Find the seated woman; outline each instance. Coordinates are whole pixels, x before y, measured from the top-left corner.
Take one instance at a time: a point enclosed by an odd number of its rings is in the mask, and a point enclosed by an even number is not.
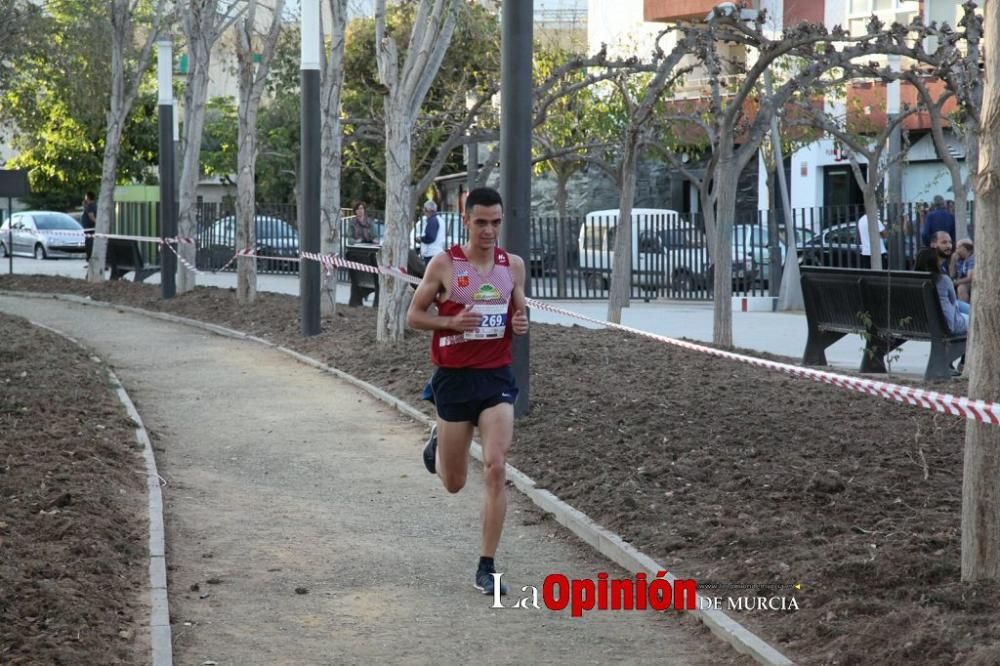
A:
[[[954,286],[950,277],[941,271],[940,263],[941,259],[937,250],[930,248],[922,248],[917,255],[914,270],[929,272],[934,280],[942,311],[950,333],[957,335],[966,334],[968,331],[969,315],[960,311]]]

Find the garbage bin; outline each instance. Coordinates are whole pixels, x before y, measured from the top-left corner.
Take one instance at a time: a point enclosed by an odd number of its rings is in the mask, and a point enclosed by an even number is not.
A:
[[[379,301],[379,285],[378,274],[352,269],[348,270],[351,287],[349,303],[350,306],[360,306],[365,298],[373,292],[375,293],[374,304],[376,307]],[[345,248],[345,260],[377,267],[380,250],[380,246],[375,244],[347,244]]]

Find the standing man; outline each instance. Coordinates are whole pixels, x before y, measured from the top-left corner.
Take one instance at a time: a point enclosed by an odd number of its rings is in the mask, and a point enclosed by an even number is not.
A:
[[[861,245],[860,254],[860,258],[861,268],[867,269],[871,269],[871,258],[872,252],[870,230],[867,215],[863,214],[857,221],[857,227]],[[888,237],[888,233],[880,220],[877,220],[880,250],[882,257],[882,265],[883,269],[887,269],[887,263],[888,257],[884,240]]]
[[[943,196],[939,195],[935,195],[933,199],[933,208],[926,216],[923,227],[921,230],[921,235],[924,246],[931,247],[931,241],[934,235],[938,232],[947,232],[950,239],[954,239],[956,230],[955,227],[956,224],[954,215],[947,210]]]
[[[524,335],[527,331],[524,260],[497,247],[503,213],[501,195],[490,187],[470,191],[462,221],[469,235],[466,244],[454,246],[431,259],[424,276],[413,297],[406,318],[411,328],[433,331],[431,357],[437,368],[430,382],[438,418],[422,457],[429,472],[437,474],[448,491],[457,494],[466,483],[470,443],[478,425],[483,449],[484,496],[480,557],[475,576],[475,587],[485,594],[494,595],[494,557],[502,531],[506,509],[505,478],[506,455],[513,437],[514,405],[518,392],[512,370],[512,334]],[[506,587],[501,583],[499,593],[506,594]]]
[[[93,244],[93,232],[96,227],[96,220],[97,210],[95,196],[92,191],[87,191],[83,200],[83,211],[80,222],[85,232],[85,256],[88,263],[91,257]]]
[[[432,200],[427,200],[424,204],[424,210],[427,221],[424,228],[424,234],[419,238],[421,245],[420,252],[426,266],[429,264],[433,257],[443,252],[445,243],[445,229],[438,219],[436,203]]]

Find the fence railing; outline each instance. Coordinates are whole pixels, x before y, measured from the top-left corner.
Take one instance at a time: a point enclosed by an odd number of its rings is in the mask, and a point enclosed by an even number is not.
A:
[[[793,209],[792,214],[796,251],[788,251],[784,215],[777,211],[761,211],[737,217],[731,234],[733,293],[737,295],[777,295],[784,264],[790,259],[805,265],[857,267],[863,264],[857,220],[865,213],[861,205]],[[524,259],[530,275],[532,296],[543,299],[603,299],[608,297],[618,223],[616,211],[578,217],[537,217],[530,220],[530,250]],[[643,209],[633,214],[630,245],[631,297],[647,299],[710,300],[713,296],[715,264],[702,215]],[[295,205],[258,205],[255,217],[255,243],[258,253],[269,258],[257,262],[260,273],[296,274],[299,243]],[[237,250],[236,214],[230,205],[201,204],[196,209],[197,268],[215,271],[227,264]],[[888,230],[884,255],[887,266],[898,269],[909,268],[922,242],[920,236],[926,209],[911,203],[884,207],[880,215]],[[113,232],[133,235],[158,236],[158,203],[118,203],[115,209]],[[458,213],[440,212],[437,219],[445,226],[446,245],[465,242],[467,233]],[[341,257],[353,239],[351,211],[343,210],[339,222]],[[381,211],[368,210],[376,240],[385,236]],[[409,243],[416,248],[427,220],[422,217],[416,221]],[[154,242],[144,243],[143,252],[153,262],[159,262],[160,247]]]

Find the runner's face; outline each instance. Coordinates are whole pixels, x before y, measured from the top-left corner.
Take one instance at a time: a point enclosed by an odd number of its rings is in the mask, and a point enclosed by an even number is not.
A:
[[[470,246],[485,249],[491,249],[497,245],[502,221],[502,205],[487,206],[476,204],[466,213],[465,224],[468,230]]]

